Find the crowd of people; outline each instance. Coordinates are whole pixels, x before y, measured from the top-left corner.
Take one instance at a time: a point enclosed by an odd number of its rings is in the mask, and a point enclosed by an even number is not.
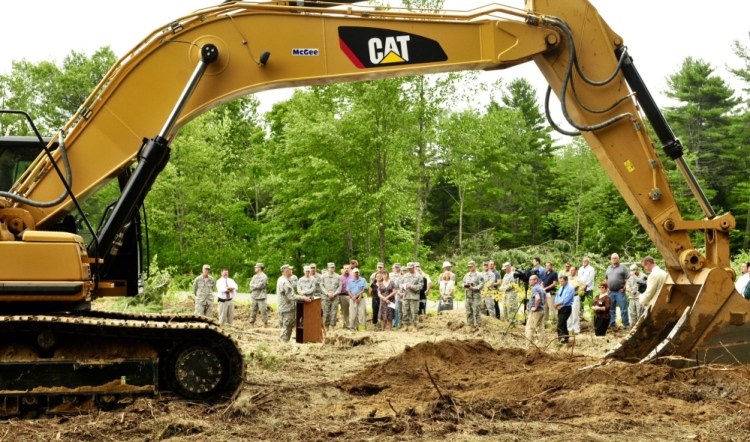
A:
[[[551,323],[556,326],[558,342],[564,345],[580,333],[586,305],[590,305],[595,336],[604,336],[609,328],[615,326],[619,308],[622,327],[628,328],[636,323],[645,309],[661,291],[668,276],[649,255],[640,261],[645,273],[634,263],[627,267],[621,263],[618,253],[613,253],[602,279],[597,283],[597,274],[588,257],[584,257],[579,268],[566,261],[563,270],[556,271],[553,263],[534,258],[529,270],[517,270],[509,261],[502,264],[500,273],[493,260],[483,262],[481,272],[476,261],[468,261],[467,271],[459,281],[449,261],[443,263],[437,286],[439,293],[437,312],[454,309],[454,298],[458,289],[463,289],[465,296],[466,324],[473,328],[482,327],[482,316],[492,316],[513,323],[522,319],[525,323],[525,334],[529,345],[544,341],[546,324]],[[421,267],[419,262],[395,263],[388,270],[382,261],[368,279],[362,275],[357,260],[352,260],[338,272],[335,263],[328,263],[326,271],[319,274],[316,264],[304,265],[302,277],[295,276],[291,266],[283,264],[276,286],[281,341],[288,342],[293,328],[297,301],[309,302],[317,297],[322,300],[322,318],[324,327],[330,330],[337,326],[340,316],[344,329],[361,330],[366,329],[368,300],[372,314],[370,321],[382,330],[417,330],[421,316],[427,312],[427,294],[433,289],[433,280]],[[211,266],[206,264],[193,283],[196,315],[212,316],[216,289],[220,325],[233,324],[234,300],[239,288],[225,267],[216,281],[210,274]],[[266,328],[269,324],[267,299],[269,282],[263,263],[257,263],[250,285],[251,295],[250,324],[255,325],[258,315]],[[744,263],[735,288],[750,300],[750,263]]]

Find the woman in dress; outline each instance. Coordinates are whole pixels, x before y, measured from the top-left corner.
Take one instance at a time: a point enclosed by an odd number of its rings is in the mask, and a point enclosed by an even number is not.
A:
[[[389,274],[386,271],[377,275],[375,282],[377,286],[377,295],[380,299],[379,320],[383,330],[391,330],[395,314],[395,302],[396,288],[394,282],[390,280]]]

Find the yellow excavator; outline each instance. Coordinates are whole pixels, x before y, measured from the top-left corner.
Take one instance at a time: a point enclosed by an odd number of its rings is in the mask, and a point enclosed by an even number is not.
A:
[[[330,3],[309,1],[227,2],[186,15],[153,32],[115,64],[70,121],[49,139],[4,138],[0,148],[0,226],[0,415],[17,415],[33,409],[55,414],[114,404],[133,395],[171,392],[200,401],[227,398],[237,393],[244,377],[243,355],[237,345],[213,320],[193,315],[149,315],[91,311],[91,302],[100,297],[137,295],[141,276],[141,208],[146,194],[168,160],[171,142],[181,126],[205,111],[240,96],[269,89],[464,70],[498,70],[533,60],[558,98],[570,129],[562,132],[582,135],[664,258],[669,275],[667,283],[626,338],[606,357],[635,362],[666,360],[675,364],[750,363],[748,340],[750,305],[734,289],[727,234],[736,226],[731,214],[716,215],[684,160],[682,147],[643,84],[623,39],[610,28],[587,0],[527,0],[524,9],[492,5],[468,11],[411,11],[368,6],[356,2]],[[683,220],[643,117],[651,124],[667,160],[675,161],[705,214],[702,220]],[[93,229],[80,208],[81,201],[115,178],[122,189],[119,199],[107,211],[99,228]],[[690,239],[695,232],[702,232],[705,243],[697,247]],[[78,225],[93,238],[84,242]]]

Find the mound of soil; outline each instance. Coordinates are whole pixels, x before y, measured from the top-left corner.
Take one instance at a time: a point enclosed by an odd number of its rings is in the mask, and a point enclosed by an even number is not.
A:
[[[635,419],[643,423],[665,420],[683,420],[699,423],[725,417],[727,410],[742,408],[741,404],[750,404],[750,371],[743,367],[735,368],[705,366],[697,369],[674,369],[666,366],[629,364],[618,362],[601,363],[598,359],[565,352],[550,353],[513,348],[495,349],[483,340],[445,340],[437,342],[425,342],[405,349],[403,353],[382,362],[370,365],[360,372],[339,381],[338,388],[378,408],[380,413],[411,416],[454,426],[468,420],[506,420],[544,422],[563,422],[570,425],[581,425],[616,434],[618,428]]]

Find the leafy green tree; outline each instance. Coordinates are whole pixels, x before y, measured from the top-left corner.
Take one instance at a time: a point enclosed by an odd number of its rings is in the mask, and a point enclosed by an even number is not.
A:
[[[668,77],[668,89],[665,94],[680,104],[666,109],[665,114],[688,150],[686,157],[714,206],[723,211],[730,207],[729,195],[733,187],[738,184],[735,172],[737,161],[744,162],[743,154],[732,137],[732,127],[735,117],[733,113],[738,103],[738,99],[734,97],[734,91],[718,76],[714,74],[714,68],[703,60],[687,57],[678,72]]]
[[[7,109],[23,110],[30,114],[42,135],[50,135],[68,121],[98,84],[117,59],[109,47],[103,47],[89,57],[82,53],[74,51],[64,58],[61,67],[50,61],[34,63],[23,60],[13,62],[11,72],[5,75],[0,75],[0,107]],[[32,133],[26,122],[7,115],[0,115],[0,133],[8,135],[28,135]]]

